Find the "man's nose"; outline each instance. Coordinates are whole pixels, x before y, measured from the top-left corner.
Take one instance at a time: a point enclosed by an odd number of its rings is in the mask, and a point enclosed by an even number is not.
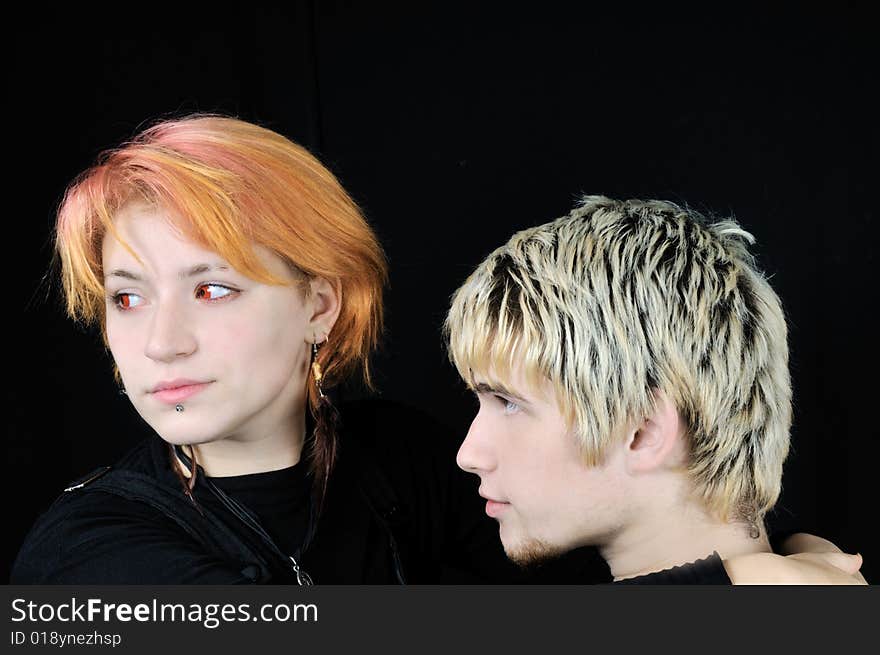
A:
[[[196,350],[197,342],[185,309],[177,304],[168,302],[156,305],[152,316],[145,348],[145,354],[148,358],[165,363],[169,363],[179,357],[184,357],[190,355]]]
[[[468,472],[478,474],[488,472],[494,469],[496,465],[496,460],[491,440],[491,432],[481,418],[480,412],[472,422],[466,437],[459,449],[456,459],[457,465],[462,469]]]

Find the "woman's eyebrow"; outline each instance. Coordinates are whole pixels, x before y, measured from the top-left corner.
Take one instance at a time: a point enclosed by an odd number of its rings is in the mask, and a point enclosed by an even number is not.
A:
[[[201,263],[186,269],[181,270],[178,274],[181,279],[183,279],[191,277],[215,270],[220,271],[226,271],[230,270],[229,266],[221,264],[213,264]],[[144,279],[139,275],[123,269],[115,269],[104,276],[105,280],[111,277],[119,277],[140,282]]]
[[[119,277],[132,280],[139,281],[143,279],[139,276],[123,269],[116,269],[108,273],[104,276],[105,280],[111,277]]]
[[[222,271],[227,271],[231,269],[227,266],[222,264],[208,264],[204,263],[202,264],[198,264],[186,270],[180,271],[179,276],[181,278],[191,277],[215,270]]]

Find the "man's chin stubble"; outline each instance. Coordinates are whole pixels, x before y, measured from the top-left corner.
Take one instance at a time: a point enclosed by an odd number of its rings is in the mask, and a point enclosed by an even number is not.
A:
[[[552,546],[540,540],[534,539],[521,543],[509,549],[505,547],[505,552],[508,558],[515,564],[525,570],[532,569],[559,557],[563,552],[560,548]]]

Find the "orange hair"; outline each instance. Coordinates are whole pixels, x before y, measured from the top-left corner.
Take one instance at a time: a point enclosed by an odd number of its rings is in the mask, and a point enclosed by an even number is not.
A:
[[[55,241],[68,315],[87,324],[99,323],[107,345],[101,242],[108,231],[120,238],[113,225],[114,215],[130,200],[147,201],[167,211],[183,234],[197,244],[218,254],[243,274],[263,283],[282,284],[258,261],[253,244],[270,249],[307,276],[320,276],[336,284],[341,294],[341,309],[336,324],[317,357],[328,387],[359,369],[370,387],[369,354],[377,344],[382,328],[382,290],[387,278],[387,265],[381,246],[357,205],[331,173],[309,151],[271,130],[233,118],[203,114],[159,122],[119,147],[102,154],[95,165],[80,175],[67,189],[58,212]],[[315,413],[320,401],[314,383],[309,383],[309,404]],[[120,237],[121,244],[137,256]]]

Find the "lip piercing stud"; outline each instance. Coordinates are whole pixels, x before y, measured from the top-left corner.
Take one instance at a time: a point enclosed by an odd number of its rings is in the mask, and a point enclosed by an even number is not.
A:
[[[176,405],[175,406],[175,410],[180,413],[184,411],[184,407],[182,404],[178,404]]]

